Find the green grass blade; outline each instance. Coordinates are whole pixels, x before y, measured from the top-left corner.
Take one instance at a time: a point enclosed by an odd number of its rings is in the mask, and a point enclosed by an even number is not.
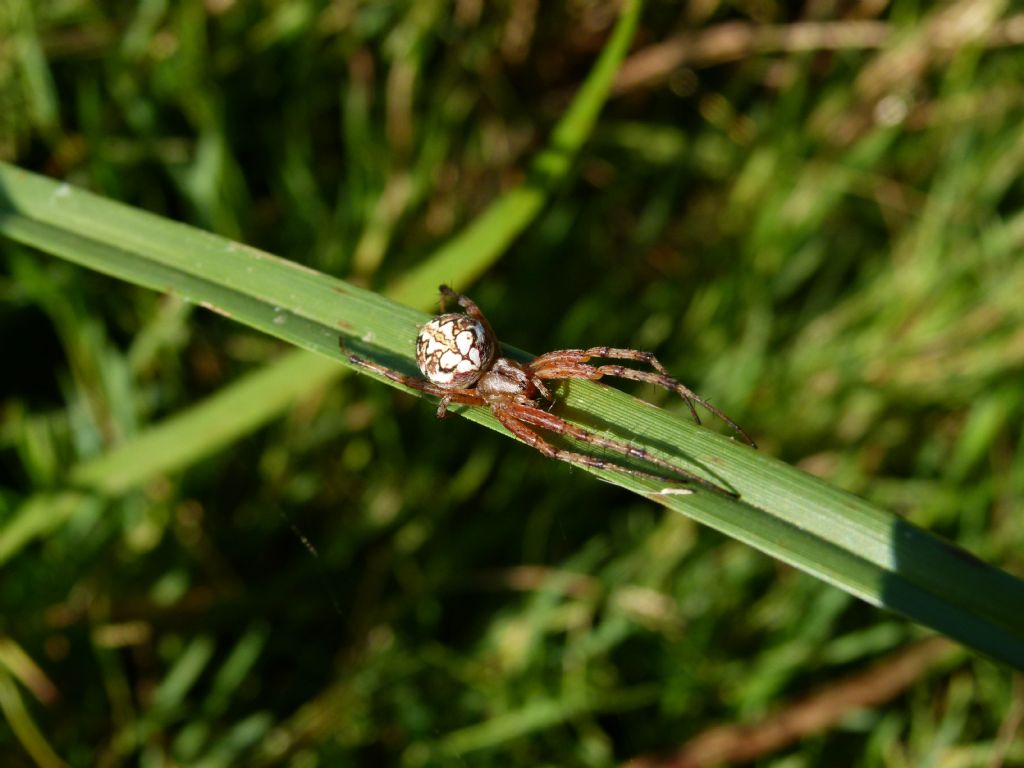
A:
[[[36,724],[29,709],[22,698],[13,678],[4,667],[0,665],[0,710],[17,740],[39,768],[64,768],[67,764],[58,756]]]
[[[738,501],[706,492],[683,496],[658,494],[651,484],[631,481],[621,483],[669,508],[685,514],[833,584],[870,603],[904,615],[1021,668],[1024,660],[1024,582],[977,560],[967,552],[859,498],[838,489],[798,469],[663,412],[640,408],[626,395],[603,387],[577,394],[573,390],[586,388],[573,384],[566,399],[566,407],[600,414],[602,419],[617,425],[629,425],[630,432],[643,436],[645,443],[670,446],[742,496]]]
[[[438,277],[460,288],[480,275],[490,263],[488,256],[495,249],[504,250],[538,214],[554,189],[568,176],[573,159],[592,130],[598,114],[610,91],[617,71],[628,50],[640,16],[642,1],[632,0],[625,4],[618,23],[588,78],[553,132],[548,146],[531,161],[525,183],[504,195],[462,232],[433,255],[428,263],[404,275],[399,286],[388,294],[405,303],[414,303],[425,294],[434,294],[439,282]]]
[[[740,500],[705,491],[680,496],[678,488],[661,489],[656,484],[599,472],[595,474],[699,520],[876,605],[898,612],[1007,662],[1024,669],[1024,584],[868,503],[756,451],[608,387],[580,382],[563,387],[561,412],[576,421],[618,435],[687,464],[740,494]],[[337,361],[343,359],[336,345],[340,333],[351,348],[407,371],[416,371],[411,352],[417,329],[427,315],[364,290],[262,253],[6,167],[0,175],[8,194],[0,225],[7,234],[31,244],[38,243],[75,261],[151,287],[174,291],[243,322]],[[53,238],[52,226],[25,215],[23,210],[44,211],[51,200],[61,200],[61,212],[78,232]],[[500,431],[488,411],[467,409],[466,417]],[[122,249],[97,239],[130,240]],[[11,181],[17,182],[18,197],[10,197]]]

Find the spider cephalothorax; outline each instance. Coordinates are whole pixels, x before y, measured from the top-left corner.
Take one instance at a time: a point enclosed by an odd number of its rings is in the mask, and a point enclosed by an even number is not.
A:
[[[597,380],[606,375],[650,383],[677,392],[686,402],[695,421],[700,422],[694,403],[699,404],[721,419],[753,447],[754,443],[743,429],[716,408],[672,377],[652,353],[629,349],[602,347],[550,351],[525,364],[501,355],[500,345],[486,318],[472,300],[441,285],[441,314],[422,326],[416,342],[417,363],[425,379],[409,376],[347,352],[349,361],[402,384],[440,398],[437,414],[442,419],[451,403],[487,407],[510,432],[548,457],[590,467],[612,470],[643,478],[666,480],[663,476],[549,444],[535,429],[540,429],[569,437],[621,455],[648,462],[677,477],[722,491],[718,486],[639,447],[605,437],[564,420],[547,409],[555,400],[543,382],[550,380],[582,379]],[[650,365],[654,371],[643,371],[616,364],[590,365],[591,358],[634,361]],[[456,301],[466,313],[445,313],[447,300]]]

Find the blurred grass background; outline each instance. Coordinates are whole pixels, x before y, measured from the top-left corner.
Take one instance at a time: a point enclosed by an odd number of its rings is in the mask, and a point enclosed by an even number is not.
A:
[[[125,496],[96,502],[0,570],[0,753],[4,765],[712,765],[741,760],[774,765],[1024,765],[1024,684],[1001,667],[926,639],[919,630],[704,528],[461,420],[435,421],[433,408],[360,377],[349,377],[217,454]],[[1023,43],[1023,9],[1003,2],[719,2],[649,3],[615,91],[570,179],[540,218],[470,290],[506,342],[533,351],[599,344],[653,348],[674,373],[736,417],[768,452],[881,504],[1016,574],[1024,573],[1024,330]],[[378,289],[397,282],[520,179],[606,42],[618,8],[613,2],[325,2],[0,1],[0,157]],[[67,468],[214,394],[284,352],[283,346],[220,317],[2,242],[0,328],[6,352],[0,403],[0,516],[35,491],[59,487]],[[661,392],[634,391],[677,408]]]

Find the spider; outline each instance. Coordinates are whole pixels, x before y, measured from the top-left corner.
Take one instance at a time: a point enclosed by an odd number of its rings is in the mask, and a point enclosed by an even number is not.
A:
[[[605,347],[559,350],[545,353],[525,364],[501,355],[501,346],[486,317],[472,300],[443,284],[440,288],[440,314],[421,327],[416,344],[416,358],[424,378],[410,376],[348,352],[342,339],[341,348],[350,362],[406,386],[440,398],[436,416],[444,419],[451,403],[487,407],[508,431],[547,457],[582,466],[613,471],[643,479],[668,480],[665,476],[583,453],[554,446],[537,433],[537,429],[569,437],[619,455],[651,464],[685,483],[696,483],[732,495],[736,494],[633,445],[596,434],[563,419],[547,410],[556,403],[546,381],[577,379],[596,380],[609,376],[649,383],[676,392],[686,402],[696,423],[701,423],[694,404],[699,404],[728,425],[752,447],[756,444],[742,428],[713,405],[673,378],[652,353],[633,349]],[[588,365],[592,357],[648,364],[654,371],[639,370],[616,364]],[[445,313],[447,301],[456,302],[466,313]]]

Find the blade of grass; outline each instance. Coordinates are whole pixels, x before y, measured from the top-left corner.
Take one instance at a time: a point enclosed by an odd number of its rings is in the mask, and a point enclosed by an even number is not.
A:
[[[627,437],[653,451],[682,460],[740,494],[740,500],[705,491],[683,496],[649,482],[599,472],[595,474],[705,523],[878,606],[894,610],[1015,666],[1024,667],[1024,618],[1018,608],[1024,599],[1024,584],[874,506],[780,462],[610,388],[577,381],[563,388],[561,413],[589,426]],[[32,244],[39,237],[51,251],[144,284],[175,291],[251,325],[336,360],[342,358],[336,347],[339,327],[351,348],[408,371],[416,371],[411,353],[417,328],[428,316],[358,288],[265,254],[12,169],[0,169],[0,183],[20,182],[14,204],[44,211],[52,199],[74,202],[60,207],[84,233],[64,232],[58,238],[42,223],[12,209],[10,194],[0,225],[6,233]],[[145,257],[87,237],[94,228],[110,239],[126,228]],[[493,417],[482,409],[462,409],[469,419],[501,431]]]
[[[621,712],[646,706],[657,700],[660,690],[657,685],[643,685],[615,692],[614,696],[595,697],[577,694],[558,699],[536,699],[520,709],[493,717],[483,722],[465,727],[443,736],[432,749],[411,749],[407,756],[409,765],[431,764],[443,757],[449,761],[473,751],[497,747],[517,738],[567,722],[583,713],[604,713]]]
[[[43,768],[64,768],[67,764],[57,755],[35,723],[12,677],[4,667],[0,666],[0,710],[9,724],[15,737],[37,765]]]
[[[437,290],[438,275],[461,276],[460,281],[451,276],[441,278],[459,288],[479,276],[491,262],[484,256],[494,249],[504,250],[539,213],[552,192],[568,175],[579,148],[590,134],[600,110],[608,96],[617,71],[628,50],[639,19],[642,3],[637,0],[624,4],[620,19],[602,53],[577,96],[553,131],[548,146],[533,159],[523,185],[507,193],[457,236],[452,239],[419,268],[408,271],[390,294],[399,301],[410,303]]]

